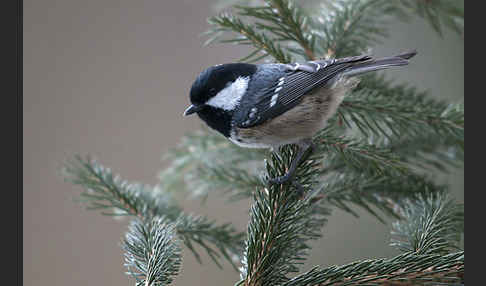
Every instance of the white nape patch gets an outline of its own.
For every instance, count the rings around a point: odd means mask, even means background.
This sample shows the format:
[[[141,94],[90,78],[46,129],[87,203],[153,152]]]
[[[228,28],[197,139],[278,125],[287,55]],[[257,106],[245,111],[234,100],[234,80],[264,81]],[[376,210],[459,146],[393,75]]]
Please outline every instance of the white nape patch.
[[[271,100],[270,107],[274,106],[276,103],[279,95],[280,94],[276,93],[272,96]]]
[[[227,86],[222,90],[215,96],[210,99],[206,104],[214,107],[219,108],[226,110],[234,110],[237,105],[246,91],[248,86],[249,77],[239,77],[233,82]]]

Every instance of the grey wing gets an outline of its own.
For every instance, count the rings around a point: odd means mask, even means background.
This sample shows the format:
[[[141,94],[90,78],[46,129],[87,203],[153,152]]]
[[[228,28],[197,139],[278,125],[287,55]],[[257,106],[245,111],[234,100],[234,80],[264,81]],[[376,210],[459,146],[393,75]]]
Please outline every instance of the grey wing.
[[[298,63],[285,65],[285,71],[282,76],[278,78],[267,88],[259,91],[256,99],[256,103],[243,114],[235,124],[241,128],[249,128],[263,123],[270,119],[276,117],[294,107],[301,101],[303,97],[314,89],[323,86],[337,75],[357,62],[362,62],[370,59],[371,57],[367,55],[352,57],[337,59],[310,61],[303,64]]]

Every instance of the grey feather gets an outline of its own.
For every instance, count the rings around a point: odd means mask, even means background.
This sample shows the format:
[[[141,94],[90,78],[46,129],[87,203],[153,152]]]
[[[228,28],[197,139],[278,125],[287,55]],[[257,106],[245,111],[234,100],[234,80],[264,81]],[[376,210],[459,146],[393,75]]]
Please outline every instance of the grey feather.
[[[304,96],[328,85],[332,85],[343,76],[347,77],[388,68],[390,67],[407,65],[409,59],[415,55],[417,51],[409,51],[394,56],[375,59],[369,54],[343,58],[308,61],[304,63],[282,64],[273,64],[261,65],[254,77],[259,77],[258,86],[251,83],[248,87],[247,93],[251,94],[247,99],[249,102],[240,106],[247,106],[236,111],[233,118],[235,126],[242,128],[250,128],[254,126],[259,125],[286,112],[299,104]]]
[[[413,51],[407,52],[390,57],[388,57],[372,60],[354,65],[344,71],[342,75],[349,76],[354,76],[373,71],[377,71],[383,69],[395,66],[401,66],[406,65],[410,62],[407,61],[418,53],[414,49]]]

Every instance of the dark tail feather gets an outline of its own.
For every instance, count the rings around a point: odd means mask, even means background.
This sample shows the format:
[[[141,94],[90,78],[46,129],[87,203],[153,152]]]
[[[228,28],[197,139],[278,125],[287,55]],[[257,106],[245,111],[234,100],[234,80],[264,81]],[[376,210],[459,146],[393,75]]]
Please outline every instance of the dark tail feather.
[[[410,50],[412,51],[405,52],[401,54],[395,56],[395,57],[399,57],[405,59],[409,59],[413,57],[417,54],[417,51],[415,50]]]
[[[374,59],[364,62],[356,64],[350,67],[345,71],[344,71],[343,75],[348,76],[353,76],[358,75],[369,72],[384,69],[395,66],[401,66],[406,65],[410,62],[408,60],[418,53],[414,50],[412,51],[406,52],[395,56],[382,58],[378,59]]]

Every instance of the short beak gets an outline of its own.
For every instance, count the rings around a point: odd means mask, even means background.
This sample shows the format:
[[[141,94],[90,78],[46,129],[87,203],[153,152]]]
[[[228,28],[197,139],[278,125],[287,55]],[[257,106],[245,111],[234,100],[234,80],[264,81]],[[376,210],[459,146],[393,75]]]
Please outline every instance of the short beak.
[[[200,110],[201,108],[200,106],[190,105],[185,111],[183,115],[186,116],[190,115]]]

